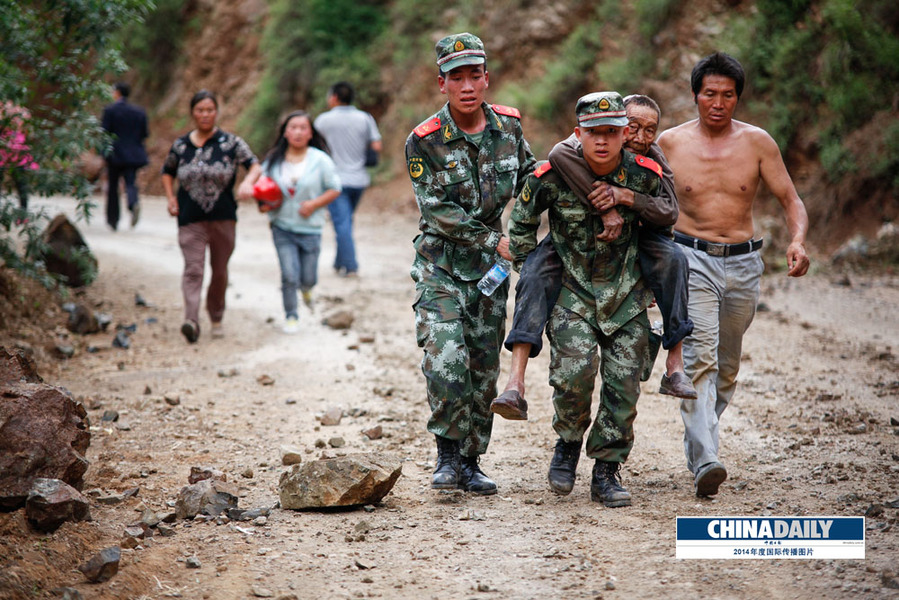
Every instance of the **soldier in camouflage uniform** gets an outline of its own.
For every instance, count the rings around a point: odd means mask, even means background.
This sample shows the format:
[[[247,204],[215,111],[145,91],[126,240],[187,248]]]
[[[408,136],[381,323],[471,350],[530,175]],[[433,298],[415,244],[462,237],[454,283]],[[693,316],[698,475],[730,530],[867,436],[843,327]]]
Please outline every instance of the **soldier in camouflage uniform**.
[[[554,389],[554,428],[563,442],[579,447],[589,427],[585,453],[596,460],[591,485],[591,498],[612,507],[631,505],[630,494],[621,486],[618,472],[633,444],[633,425],[649,331],[646,309],[654,297],[641,276],[638,260],[637,234],[638,212],[621,206],[622,232],[613,242],[596,238],[603,228],[602,221],[546,162],[542,162],[526,182],[516,202],[510,222],[511,251],[517,269],[537,245],[537,232],[542,212],[549,211],[550,237],[564,265],[562,290],[550,316],[547,332],[551,346],[550,383]],[[661,187],[661,169],[656,163],[623,150],[624,130],[628,123],[622,99],[616,92],[599,92],[582,97],[577,104],[578,127],[574,130],[582,144],[584,158],[598,180],[656,197]],[[599,407],[591,429],[590,424],[592,394],[598,372],[602,377]],[[569,493],[574,482],[573,469],[570,484],[562,493]]]
[[[501,343],[504,335],[508,281],[489,297],[482,294],[476,284],[500,255],[510,261],[509,240],[502,233],[501,216],[507,203],[518,193],[526,176],[533,170],[535,160],[522,133],[519,112],[513,108],[487,104],[485,98],[489,79],[483,42],[469,32],[445,37],[436,46],[440,91],[448,96],[448,103],[409,134],[405,148],[408,170],[421,215],[420,234],[414,241],[416,253],[411,272],[418,293],[414,305],[417,341],[424,352],[422,362],[431,412],[427,429],[436,435],[438,458],[432,481],[433,489],[458,488],[481,494],[495,494],[497,485],[480,470],[477,459],[487,450],[492,428],[491,400],[496,394]]]

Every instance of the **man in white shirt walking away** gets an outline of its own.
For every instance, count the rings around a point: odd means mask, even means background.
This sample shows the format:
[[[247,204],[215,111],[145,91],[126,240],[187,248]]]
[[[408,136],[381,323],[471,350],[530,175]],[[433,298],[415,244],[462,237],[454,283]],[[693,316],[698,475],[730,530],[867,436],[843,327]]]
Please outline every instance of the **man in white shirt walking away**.
[[[368,148],[380,153],[382,149],[381,137],[374,119],[370,114],[353,106],[355,91],[349,82],[337,82],[330,88],[328,98],[329,110],[315,118],[314,126],[327,140],[342,186],[342,191],[339,197],[328,206],[335,231],[337,246],[334,268],[340,276],[353,277],[358,275],[358,265],[353,237],[353,216],[363,193],[370,184],[370,176],[366,169],[366,156]]]

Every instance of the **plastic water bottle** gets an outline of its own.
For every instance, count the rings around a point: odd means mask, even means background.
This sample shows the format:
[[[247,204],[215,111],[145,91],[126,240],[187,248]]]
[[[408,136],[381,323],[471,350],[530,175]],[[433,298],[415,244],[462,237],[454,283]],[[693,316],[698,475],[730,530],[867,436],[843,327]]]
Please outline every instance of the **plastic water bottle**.
[[[488,296],[492,295],[495,291],[509,275],[511,271],[511,263],[503,258],[499,258],[477,284],[478,289],[484,294]]]

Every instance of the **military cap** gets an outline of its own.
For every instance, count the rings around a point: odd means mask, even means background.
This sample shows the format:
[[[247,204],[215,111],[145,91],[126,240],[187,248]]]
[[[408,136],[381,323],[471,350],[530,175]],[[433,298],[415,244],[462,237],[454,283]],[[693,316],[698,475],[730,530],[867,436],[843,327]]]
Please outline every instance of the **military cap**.
[[[610,125],[623,127],[629,125],[623,100],[619,93],[612,91],[590,93],[581,97],[578,101],[576,107],[578,126],[583,127],[591,127],[603,125]]]
[[[437,56],[437,64],[441,72],[447,73],[458,67],[466,65],[477,65],[486,63],[486,54],[483,43],[478,37],[466,32],[447,36],[438,41],[435,48]]]

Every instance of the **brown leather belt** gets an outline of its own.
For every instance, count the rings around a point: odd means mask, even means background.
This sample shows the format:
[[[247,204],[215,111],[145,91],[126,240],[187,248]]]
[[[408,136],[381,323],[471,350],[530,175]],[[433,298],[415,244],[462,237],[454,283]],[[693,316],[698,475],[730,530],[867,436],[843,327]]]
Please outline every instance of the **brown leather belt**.
[[[674,231],[674,241],[680,244],[705,252],[711,256],[724,257],[740,255],[745,254],[759,250],[763,245],[763,239],[751,240],[743,243],[731,244],[710,242]]]

